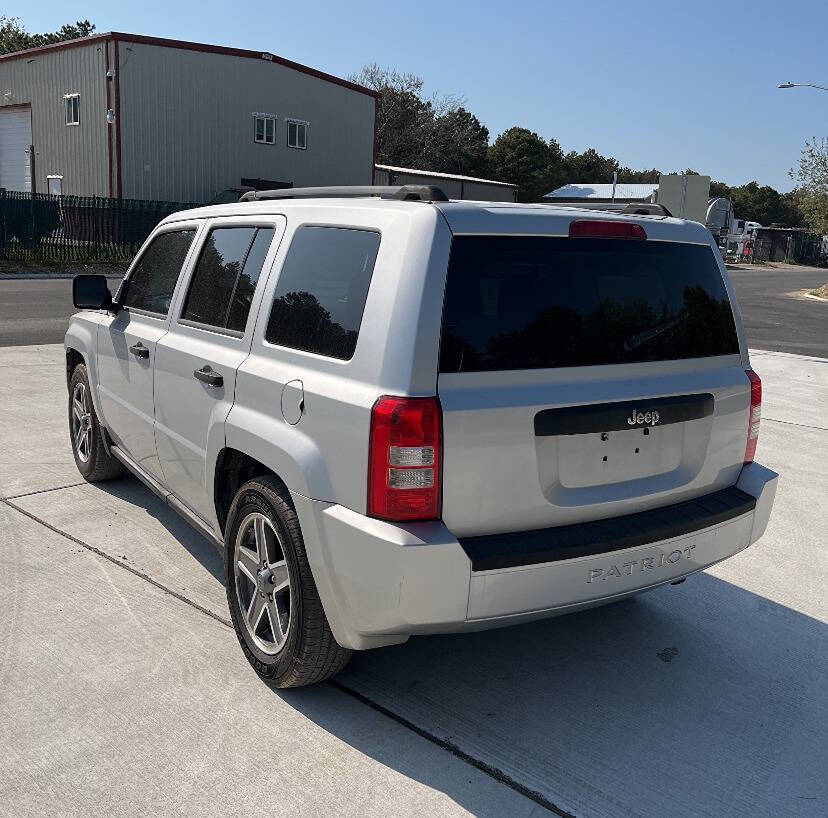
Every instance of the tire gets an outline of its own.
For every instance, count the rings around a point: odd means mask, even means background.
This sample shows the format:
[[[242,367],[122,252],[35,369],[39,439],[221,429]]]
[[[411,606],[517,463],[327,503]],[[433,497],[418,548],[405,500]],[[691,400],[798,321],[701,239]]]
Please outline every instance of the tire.
[[[116,458],[107,452],[104,442],[104,431],[99,422],[92,399],[92,395],[85,364],[78,364],[73,371],[69,386],[68,416],[69,422],[70,441],[77,468],[87,482],[97,482],[116,478],[124,474],[124,467]]]
[[[225,573],[227,598],[232,622],[244,654],[258,675],[271,686],[278,688],[300,687],[327,679],[342,670],[349,661],[352,651],[341,647],[332,634],[310,569],[297,515],[287,488],[274,476],[262,476],[246,483],[240,488],[231,506],[225,532]]]

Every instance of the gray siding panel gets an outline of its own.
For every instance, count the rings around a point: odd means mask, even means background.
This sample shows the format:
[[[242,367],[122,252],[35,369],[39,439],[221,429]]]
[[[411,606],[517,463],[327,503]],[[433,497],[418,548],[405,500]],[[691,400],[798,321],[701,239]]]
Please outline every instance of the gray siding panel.
[[[32,121],[32,138],[36,152],[36,188],[38,192],[47,192],[46,176],[52,174],[63,175],[63,193],[73,195],[108,195],[107,135],[106,98],[104,42],[97,43],[0,61],[0,105],[31,103]],[[80,125],[66,127],[63,95],[68,93],[80,93]]]
[[[374,99],[368,95],[316,78],[270,61],[120,41],[119,46],[122,195],[127,198],[207,202],[220,190],[239,185],[242,177],[292,182],[293,186],[371,184],[373,168]],[[277,115],[274,146],[254,143],[253,111]],[[286,117],[308,121],[307,150],[290,149],[286,144]]]
[[[376,168],[374,175],[374,184],[379,185],[393,184],[398,185],[410,184],[425,185],[433,185],[440,188],[450,199],[457,199],[500,202],[515,202],[515,188],[511,186],[492,184],[482,181],[473,181],[447,177],[443,175],[433,175],[427,172],[416,173],[409,171],[391,171],[381,168]]]

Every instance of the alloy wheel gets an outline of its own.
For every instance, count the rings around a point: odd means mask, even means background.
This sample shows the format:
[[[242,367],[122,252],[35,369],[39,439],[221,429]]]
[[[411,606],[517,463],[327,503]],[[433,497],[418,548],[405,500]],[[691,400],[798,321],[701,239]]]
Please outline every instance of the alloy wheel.
[[[234,572],[237,600],[246,631],[257,648],[268,655],[278,654],[284,646],[290,627],[291,586],[290,577],[281,539],[271,520],[261,512],[252,512],[245,517],[239,527],[234,548]]]
[[[84,463],[88,462],[91,452],[92,419],[88,393],[84,383],[78,382],[74,388],[72,396],[71,426],[72,442],[78,457]]]

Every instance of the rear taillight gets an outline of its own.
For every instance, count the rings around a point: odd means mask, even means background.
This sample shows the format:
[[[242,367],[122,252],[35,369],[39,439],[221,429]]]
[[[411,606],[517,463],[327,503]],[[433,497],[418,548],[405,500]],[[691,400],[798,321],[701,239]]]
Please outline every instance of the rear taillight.
[[[368,515],[394,521],[439,519],[441,511],[441,437],[442,415],[440,403],[436,397],[414,398],[383,396],[374,404],[371,419],[368,477]]]
[[[645,230],[640,224],[620,221],[576,220],[569,224],[569,236],[573,238],[618,238],[646,240],[647,236]]]
[[[761,379],[754,371],[749,369],[746,373],[750,381],[751,388],[750,395],[750,410],[747,439],[744,461],[746,463],[753,462],[755,455],[758,439],[761,415],[761,406],[762,390]]]

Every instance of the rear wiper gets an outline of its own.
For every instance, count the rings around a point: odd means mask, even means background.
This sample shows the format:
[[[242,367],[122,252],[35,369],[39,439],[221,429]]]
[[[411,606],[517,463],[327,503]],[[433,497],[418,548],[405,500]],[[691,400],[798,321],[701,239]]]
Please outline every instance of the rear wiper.
[[[657,336],[672,329],[686,319],[688,314],[687,311],[683,311],[676,316],[658,325],[638,334],[627,337],[622,341],[622,345],[625,351],[629,351],[648,342]]]

